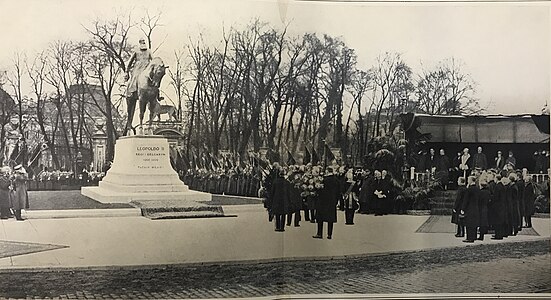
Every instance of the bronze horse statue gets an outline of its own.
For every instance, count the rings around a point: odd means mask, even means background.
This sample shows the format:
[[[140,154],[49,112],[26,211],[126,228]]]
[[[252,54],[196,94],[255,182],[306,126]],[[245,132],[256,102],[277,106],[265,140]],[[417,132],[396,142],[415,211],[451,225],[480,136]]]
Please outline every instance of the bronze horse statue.
[[[132,129],[136,135],[135,128],[132,127],[132,123],[137,102],[139,102],[139,107],[140,111],[139,116],[139,125],[140,131],[143,131],[143,119],[145,111],[148,106],[150,114],[148,124],[151,129],[152,122],[155,116],[155,107],[158,101],[160,84],[168,66],[165,66],[161,58],[155,56],[147,66],[138,76],[136,81],[137,85],[137,92],[126,98],[128,118],[124,132],[124,136],[128,134],[128,130]]]

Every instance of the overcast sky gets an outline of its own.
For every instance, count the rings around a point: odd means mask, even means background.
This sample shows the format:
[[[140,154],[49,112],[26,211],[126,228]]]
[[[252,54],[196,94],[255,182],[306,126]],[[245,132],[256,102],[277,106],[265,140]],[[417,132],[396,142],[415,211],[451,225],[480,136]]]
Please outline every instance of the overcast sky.
[[[2,48],[0,52],[0,69],[7,69],[15,51],[22,51],[31,57],[35,52],[46,48],[49,43],[57,39],[85,40],[87,36],[82,27],[98,16],[108,19],[118,12],[133,11],[137,18],[145,8],[154,13],[161,11],[163,27],[155,33],[158,40],[168,37],[157,53],[170,65],[171,53],[187,44],[189,36],[196,37],[200,31],[214,42],[221,37],[223,27],[241,27],[255,17],[268,22],[275,28],[283,28],[283,22],[291,22],[290,34],[297,35],[307,32],[325,33],[342,37],[348,46],[356,50],[359,65],[364,68],[371,67],[378,55],[387,51],[402,52],[404,60],[417,72],[424,66],[429,67],[446,58],[454,57],[464,62],[466,72],[470,73],[478,85],[476,95],[484,107],[488,106],[487,113],[538,113],[550,96],[550,45],[551,41],[550,4],[437,4],[423,3],[405,4],[401,3],[387,4],[352,3],[335,2],[331,3],[283,1],[236,0],[216,1],[130,1],[22,0],[16,1],[0,0],[0,27],[2,31]],[[288,3],[285,10],[277,3]]]

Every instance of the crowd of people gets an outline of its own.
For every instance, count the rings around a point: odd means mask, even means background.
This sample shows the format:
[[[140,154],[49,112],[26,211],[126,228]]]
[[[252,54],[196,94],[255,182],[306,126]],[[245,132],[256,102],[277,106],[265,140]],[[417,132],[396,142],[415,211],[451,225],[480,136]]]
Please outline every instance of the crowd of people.
[[[356,212],[365,214],[372,213],[376,216],[381,216],[387,214],[392,210],[393,186],[392,180],[386,170],[370,172],[361,168],[348,168],[334,164],[326,167],[311,164],[282,166],[278,163],[274,163],[262,182],[260,196],[264,198],[264,205],[268,212],[269,220],[275,222],[275,231],[280,232],[285,231],[285,225],[299,227],[303,215],[306,222],[317,223],[317,233],[312,237],[322,239],[324,223],[327,223],[327,238],[332,239],[333,226],[337,219],[337,209],[345,211],[345,225],[354,225],[354,216]]]
[[[432,148],[427,152],[423,150],[418,153],[415,168],[416,172],[424,172],[434,174],[434,177],[440,182],[443,187],[447,187],[449,182],[456,182],[459,177],[468,177],[471,171],[476,169],[483,170],[493,169],[501,171],[504,170],[508,171],[515,170],[520,168],[512,151],[508,151],[507,157],[504,157],[502,151],[498,151],[493,161],[488,159],[482,147],[477,147],[477,152],[471,156],[469,148],[464,148],[462,152],[458,152],[456,157],[452,160],[447,156],[444,149],[439,149],[439,154]],[[544,150],[535,152],[533,157],[534,161],[533,167],[531,171],[536,174],[548,173],[550,160],[549,153]]]
[[[260,197],[263,197],[270,221],[275,221],[275,231],[281,232],[285,230],[285,226],[299,226],[302,219],[319,225],[315,238],[322,238],[323,223],[328,223],[327,238],[331,238],[336,216],[337,209],[345,211],[346,223],[352,225],[355,213],[381,215],[399,211],[404,203],[399,201],[404,185],[397,183],[386,170],[369,170],[361,167],[349,168],[333,164],[327,167],[312,164],[283,166],[274,162],[266,173],[261,183]],[[537,195],[541,192],[526,169],[519,170],[512,152],[506,158],[502,156],[500,151],[491,165],[482,152],[482,148],[478,146],[477,153],[471,156],[467,148],[458,154],[455,168],[446,158],[444,150],[440,150],[440,157],[436,157],[433,148],[429,153],[425,162],[431,163],[431,169],[427,169],[440,183],[439,187],[446,189],[452,173],[458,185],[457,200],[454,207],[452,222],[457,224],[457,237],[466,237],[465,242],[473,242],[477,239],[482,241],[486,233],[495,231],[494,239],[501,239],[518,233],[522,228],[531,227],[531,217],[535,211],[535,202]],[[537,166],[540,173],[547,171],[548,164],[542,163],[548,154],[544,151],[538,154]]]
[[[7,219],[15,217],[16,220],[21,221],[25,221],[21,214],[22,209],[29,209],[29,204],[27,190],[27,185],[28,175],[22,165],[18,165],[13,168],[5,166],[0,169],[0,219]]]
[[[522,171],[502,171],[490,170],[480,171],[476,169],[467,177],[458,177],[458,191],[452,215],[452,223],[457,224],[456,237],[466,238],[462,242],[472,243],[476,240],[482,241],[490,230],[495,232],[491,239],[499,240],[515,235],[524,228],[532,227],[531,217],[534,212],[534,204],[538,191],[530,176],[523,176]]]

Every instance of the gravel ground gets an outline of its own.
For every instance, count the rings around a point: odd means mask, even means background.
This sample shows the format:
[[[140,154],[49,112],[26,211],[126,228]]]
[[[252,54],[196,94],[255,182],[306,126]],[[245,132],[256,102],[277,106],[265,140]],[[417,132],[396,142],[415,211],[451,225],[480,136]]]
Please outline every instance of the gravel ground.
[[[249,263],[124,267],[45,270],[0,270],[0,296],[18,298],[35,297],[96,299],[101,298],[129,299],[252,297],[287,294],[334,293],[406,293],[432,292],[437,293],[460,292],[536,292],[551,291],[551,260],[549,239],[535,241],[492,244],[482,244],[473,246],[343,258]]]

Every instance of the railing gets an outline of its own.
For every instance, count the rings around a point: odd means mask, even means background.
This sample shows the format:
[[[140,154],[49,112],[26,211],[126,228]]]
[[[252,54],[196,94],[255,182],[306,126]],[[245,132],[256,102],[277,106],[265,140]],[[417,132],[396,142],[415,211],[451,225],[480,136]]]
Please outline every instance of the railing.
[[[434,178],[434,172],[415,172],[415,168],[411,166],[410,173],[410,180],[416,182],[425,182],[429,180],[430,179]],[[524,172],[523,176],[527,176],[526,175],[531,177],[533,182],[538,183],[542,183],[546,181],[549,181],[550,177],[549,172],[546,174],[532,174]]]
[[[531,177],[533,182],[538,183],[542,183],[549,180],[549,174],[526,174]]]

